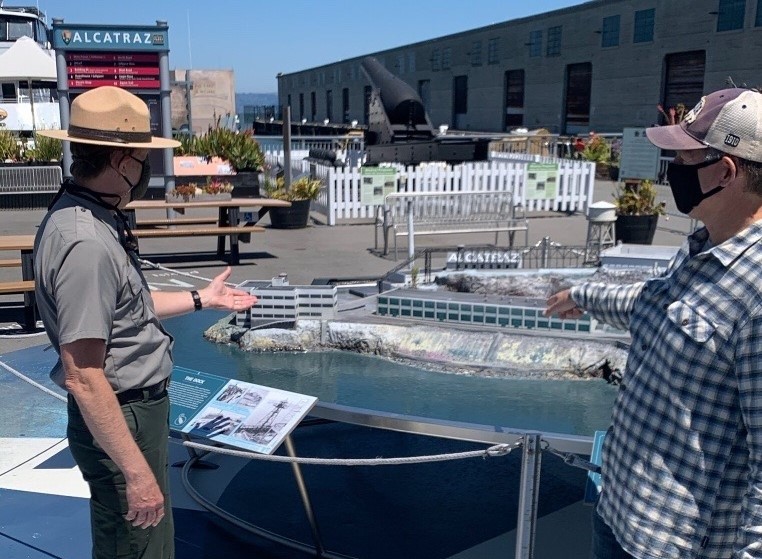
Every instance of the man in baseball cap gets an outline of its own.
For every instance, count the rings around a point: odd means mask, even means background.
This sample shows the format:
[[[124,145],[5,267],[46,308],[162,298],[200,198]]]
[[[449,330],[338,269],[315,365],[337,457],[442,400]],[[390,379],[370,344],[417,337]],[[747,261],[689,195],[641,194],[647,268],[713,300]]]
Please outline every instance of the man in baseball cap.
[[[723,89],[703,97],[680,124],[647,129],[647,136],[656,146],[677,152],[667,174],[679,210],[705,223],[690,235],[663,275],[632,285],[581,284],[549,297],[546,313],[568,318],[587,312],[599,320],[630,332],[632,343],[602,451],[602,490],[593,513],[593,558],[667,559],[681,557],[762,559],[762,293],[762,94],[746,89]]]
[[[73,456],[90,488],[93,559],[133,558],[174,559],[174,537],[167,472],[168,452],[168,382],[172,369],[172,338],[159,319],[207,308],[242,310],[257,302],[255,297],[224,285],[232,270],[228,268],[203,289],[180,292],[149,291],[121,208],[145,193],[150,176],[149,149],[177,147],[178,141],[152,136],[148,106],[136,96],[117,87],[101,87],[83,93],[72,102],[69,129],[38,132],[71,142],[73,179],[64,182],[36,234],[34,253],[37,304],[44,326],[59,359],[50,376],[68,392],[68,442]]]

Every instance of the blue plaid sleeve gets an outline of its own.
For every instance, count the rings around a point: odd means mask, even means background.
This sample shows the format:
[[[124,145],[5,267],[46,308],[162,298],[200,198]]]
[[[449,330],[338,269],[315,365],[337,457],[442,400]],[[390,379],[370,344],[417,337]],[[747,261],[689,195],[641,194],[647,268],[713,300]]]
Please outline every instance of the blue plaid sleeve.
[[[736,370],[742,419],[745,427],[749,454],[748,473],[749,479],[738,530],[734,557],[743,558],[762,558],[762,399],[762,331],[762,316],[756,315],[739,330],[736,349]]]
[[[624,330],[629,330],[630,317],[633,307],[644,286],[644,281],[635,284],[623,285],[610,285],[598,283],[585,283],[572,287],[570,293],[571,297],[578,306],[588,312],[596,319],[616,328]]]

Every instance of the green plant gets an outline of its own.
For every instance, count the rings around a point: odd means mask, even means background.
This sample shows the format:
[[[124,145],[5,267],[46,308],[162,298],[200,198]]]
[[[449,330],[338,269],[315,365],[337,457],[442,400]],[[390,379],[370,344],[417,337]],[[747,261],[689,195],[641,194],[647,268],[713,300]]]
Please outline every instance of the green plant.
[[[258,143],[254,138],[251,131],[238,132],[219,126],[219,119],[217,124],[200,136],[185,135],[178,138],[182,145],[176,151],[177,155],[199,156],[208,159],[219,157],[229,162],[235,172],[248,171],[260,171],[264,164],[264,155]]]
[[[410,275],[410,283],[412,288],[414,289],[418,287],[418,281],[420,269],[420,267],[416,265],[415,265],[411,268]]]
[[[617,214],[622,215],[661,215],[665,213],[665,202],[656,203],[656,197],[657,191],[652,181],[648,180],[643,180],[638,183],[625,183],[625,186],[617,189],[613,195]]]
[[[40,135],[34,133],[34,147],[24,151],[24,158],[29,161],[45,162],[56,161],[61,161],[63,154],[62,142],[58,139]]]
[[[319,179],[313,179],[308,176],[302,176],[291,183],[291,186],[287,191],[285,187],[285,181],[281,176],[274,182],[267,177],[264,182],[263,188],[266,195],[271,198],[289,201],[308,200],[313,200],[317,198],[323,185]]]
[[[11,162],[16,162],[21,160],[21,156],[22,150],[17,137],[12,132],[5,130],[0,130],[0,161]]]
[[[609,144],[600,136],[593,133],[585,144],[585,147],[581,154],[583,159],[599,163],[608,163],[611,157],[611,150]]]

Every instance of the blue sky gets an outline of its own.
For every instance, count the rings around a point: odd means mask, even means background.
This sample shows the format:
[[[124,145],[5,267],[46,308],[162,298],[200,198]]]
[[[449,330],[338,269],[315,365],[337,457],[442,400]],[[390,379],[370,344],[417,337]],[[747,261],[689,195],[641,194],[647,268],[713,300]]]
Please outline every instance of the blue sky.
[[[167,20],[169,27],[171,68],[218,69],[231,68],[235,71],[236,91],[264,93],[277,91],[276,73],[287,73],[369,53],[582,3],[581,0],[362,0],[221,0],[214,1],[184,0],[6,0],[5,5],[32,5],[35,1],[48,18],[59,17],[70,23],[135,24],[154,24],[156,20]]]

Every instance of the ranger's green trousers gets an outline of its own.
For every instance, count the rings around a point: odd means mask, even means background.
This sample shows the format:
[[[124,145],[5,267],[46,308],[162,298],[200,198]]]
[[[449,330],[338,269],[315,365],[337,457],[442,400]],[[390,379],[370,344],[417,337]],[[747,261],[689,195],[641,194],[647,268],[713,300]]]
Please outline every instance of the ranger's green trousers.
[[[130,431],[156,477],[165,500],[165,515],[158,526],[145,529],[135,527],[123,518],[128,510],[125,479],[121,471],[97,443],[88,429],[74,398],[68,395],[68,421],[67,436],[72,454],[90,488],[91,525],[93,545],[92,559],[172,559],[174,555],[174,530],[170,500],[167,468],[168,464],[168,434],[169,399],[166,392],[155,398],[122,405],[121,409]]]

